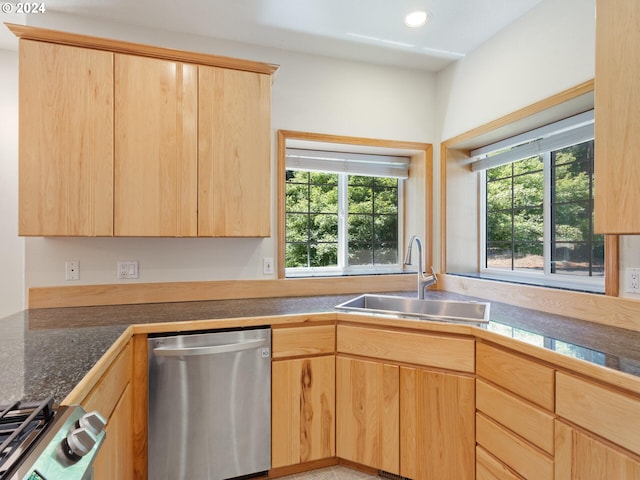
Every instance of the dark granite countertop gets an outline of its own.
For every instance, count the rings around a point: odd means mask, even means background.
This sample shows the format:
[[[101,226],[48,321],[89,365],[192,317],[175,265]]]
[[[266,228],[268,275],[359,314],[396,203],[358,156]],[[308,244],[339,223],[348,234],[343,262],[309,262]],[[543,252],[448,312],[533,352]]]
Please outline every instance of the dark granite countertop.
[[[49,395],[54,395],[55,401],[60,403],[129,325],[150,323],[307,313],[332,312],[336,305],[352,298],[357,295],[274,298],[92,307],[78,307],[28,310],[0,320],[0,360],[3,366],[0,370],[0,405],[19,400],[37,400]],[[485,329],[573,357],[640,377],[640,332],[611,327],[508,305],[498,302],[491,302],[491,320]],[[452,293],[435,291],[428,294],[430,298],[444,299],[483,300]],[[415,296],[415,292],[404,292],[399,295]]]

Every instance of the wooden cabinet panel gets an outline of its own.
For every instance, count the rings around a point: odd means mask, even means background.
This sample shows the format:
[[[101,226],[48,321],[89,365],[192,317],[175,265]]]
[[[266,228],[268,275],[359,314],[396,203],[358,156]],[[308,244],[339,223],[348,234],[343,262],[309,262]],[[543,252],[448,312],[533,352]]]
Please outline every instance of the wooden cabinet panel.
[[[337,329],[337,352],[352,354],[393,361],[402,362],[472,373],[474,372],[474,339],[466,338],[387,330],[365,327],[360,327],[344,325],[339,325]]]
[[[400,475],[417,480],[458,479],[456,480],[474,479],[474,420],[475,406],[473,378],[428,370],[400,367]]]
[[[235,237],[269,237],[271,216],[270,179],[270,136],[271,76],[264,74],[203,66],[199,68],[199,130],[198,187],[198,236]]]
[[[557,420],[555,430],[556,438],[555,478],[559,480],[608,480],[613,479],[640,480],[640,459],[616,450],[593,438]]]
[[[579,378],[558,371],[557,376],[557,394],[556,413],[560,416],[634,452],[640,455],[640,436],[636,428],[629,428],[630,425],[640,425],[640,398],[618,392]]]
[[[82,403],[83,408],[87,411],[97,410],[103,416],[107,419],[109,419],[126,386],[130,383],[132,374],[132,345],[130,342],[117,357],[101,379],[90,392]]]
[[[272,331],[272,356],[274,359],[279,358],[295,356],[325,354],[335,352],[335,347],[336,329],[335,325],[320,325],[316,326],[310,326],[283,328],[274,328]]]
[[[522,479],[507,467],[481,447],[477,446],[476,449],[476,480],[519,480]]]
[[[276,468],[335,456],[335,356],[330,356],[273,362],[272,367],[272,468]]]
[[[197,236],[197,102],[197,65],[129,55],[116,54],[115,59],[115,200],[114,234],[120,236]]]
[[[113,54],[108,52],[20,39],[19,140],[19,235],[111,236],[113,231]]]
[[[552,455],[554,451],[554,416],[550,413],[544,411],[478,379],[476,383],[476,408],[520,436]]]
[[[336,360],[337,453],[340,458],[399,475],[399,367],[382,363],[352,359],[338,356]]]
[[[526,442],[479,412],[476,416],[476,439],[477,443],[524,478],[530,480],[554,480],[554,466],[552,457],[547,455],[531,446]]]
[[[640,232],[640,216],[634,212],[640,200],[640,165],[636,153],[640,148],[640,138],[637,134],[637,127],[640,123],[640,91],[637,86],[640,73],[640,57],[637,53],[637,47],[640,43],[640,11],[636,0],[597,0],[596,35],[596,68],[597,86],[595,90],[595,176],[597,184],[595,195],[595,229],[597,233],[608,233],[627,234]]]
[[[517,355],[478,342],[476,346],[476,371],[477,375],[519,395],[528,400],[553,412],[554,407],[554,369]]]
[[[127,385],[110,418],[106,430],[106,437],[101,449],[94,463],[94,480],[134,480],[133,459],[133,431],[132,427],[133,415],[133,402],[132,387]]]

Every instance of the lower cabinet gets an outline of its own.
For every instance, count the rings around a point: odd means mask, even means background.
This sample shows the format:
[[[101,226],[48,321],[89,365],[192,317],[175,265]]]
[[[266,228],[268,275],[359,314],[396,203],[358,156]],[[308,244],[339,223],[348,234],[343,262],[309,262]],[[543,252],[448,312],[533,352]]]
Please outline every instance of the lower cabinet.
[[[272,468],[278,468],[322,459],[335,457],[335,355],[276,361],[272,362]]]
[[[475,464],[474,450],[475,446],[474,432],[475,388],[473,377],[418,368],[400,367],[400,475],[416,480],[457,479],[462,480],[474,478]]]
[[[399,367],[381,362],[360,360],[338,356],[336,360],[337,448],[337,457],[394,474],[400,473],[399,424]]]
[[[133,479],[133,437],[131,427],[131,421],[133,413],[133,400],[132,389],[129,384],[123,393],[110,418],[106,430],[106,439],[94,464],[94,480]]]
[[[556,420],[555,433],[556,450],[555,465],[555,479],[562,480],[608,480],[612,479],[627,480],[640,480],[640,462],[639,458],[607,444],[560,421]]]
[[[96,410],[107,419],[106,436],[94,464],[94,480],[134,480],[134,419],[133,386],[132,382],[133,368],[133,346],[131,340],[124,348],[81,403],[84,409],[88,411]]]
[[[355,359],[338,356],[336,362],[337,408],[337,457],[415,480],[454,479],[458,480],[473,479],[475,470],[474,437],[475,390],[473,377],[419,368],[402,367],[384,362]]]

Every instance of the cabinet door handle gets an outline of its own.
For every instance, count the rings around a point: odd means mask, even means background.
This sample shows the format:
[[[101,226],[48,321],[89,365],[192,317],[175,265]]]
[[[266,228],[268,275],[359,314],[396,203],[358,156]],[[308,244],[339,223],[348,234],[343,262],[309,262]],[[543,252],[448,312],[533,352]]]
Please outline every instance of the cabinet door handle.
[[[210,355],[226,353],[238,352],[262,347],[266,345],[266,339],[260,339],[254,340],[230,344],[217,345],[197,347],[180,348],[170,347],[158,347],[153,349],[154,354],[158,356],[174,357],[179,356],[195,356]]]

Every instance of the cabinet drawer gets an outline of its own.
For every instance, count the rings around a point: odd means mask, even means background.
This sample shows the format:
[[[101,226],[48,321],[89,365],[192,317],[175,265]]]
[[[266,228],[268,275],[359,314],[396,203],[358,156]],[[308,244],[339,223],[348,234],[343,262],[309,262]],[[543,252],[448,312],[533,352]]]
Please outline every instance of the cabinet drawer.
[[[552,455],[554,451],[554,416],[522,400],[488,384],[478,378],[476,382],[476,408],[520,436]]]
[[[513,470],[526,479],[535,480],[554,480],[554,466],[551,458],[496,423],[481,413],[476,413],[476,437],[477,443]]]
[[[476,447],[476,480],[520,480],[521,478],[513,473],[503,464],[481,447]]]
[[[637,426],[640,425],[640,398],[609,389],[558,371],[556,375],[557,387],[557,396],[556,413],[561,416],[586,429],[636,453],[640,455],[640,437]]]
[[[388,360],[472,373],[474,372],[474,339],[460,338],[419,333],[386,330],[373,328],[339,325],[337,331],[337,348],[338,352]]]
[[[295,356],[311,355],[331,353],[335,353],[335,325],[320,325],[316,326],[309,326],[273,329],[272,334],[272,352],[273,358],[279,358]]]
[[[482,343],[478,343],[476,347],[476,374],[552,412],[554,408],[554,369]]]

